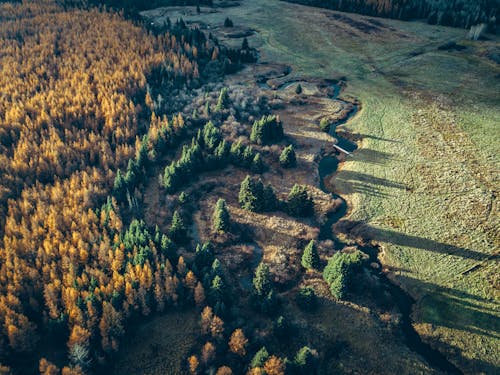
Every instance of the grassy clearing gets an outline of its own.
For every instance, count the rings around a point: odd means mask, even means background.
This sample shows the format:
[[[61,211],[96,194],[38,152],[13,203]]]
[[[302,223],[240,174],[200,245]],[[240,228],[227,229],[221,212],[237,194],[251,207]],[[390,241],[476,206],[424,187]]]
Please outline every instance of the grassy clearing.
[[[253,28],[259,33],[249,38],[250,44],[261,48],[262,61],[281,62],[293,66],[292,77],[348,77],[347,93],[361,99],[362,111],[344,129],[357,135],[361,150],[342,169],[332,183],[349,202],[351,215],[345,219],[358,224],[356,234],[383,245],[382,259],[392,276],[417,298],[416,324],[421,333],[430,338],[456,362],[469,372],[493,372],[500,364],[497,354],[500,350],[498,320],[500,316],[498,270],[498,258],[483,260],[499,249],[498,171],[500,166],[498,120],[500,116],[500,68],[485,57],[485,51],[498,46],[498,38],[476,43],[464,42],[465,30],[386,20],[380,20],[387,26],[378,33],[367,34],[329,16],[332,12],[273,1],[244,1],[241,7],[229,8],[217,13],[195,16],[212,25],[220,24],[227,15],[237,24]],[[467,45],[463,52],[438,51],[437,47],[451,40]],[[472,272],[464,274],[471,267],[484,261],[483,265]],[[362,16],[348,15],[354,19],[364,21]]]

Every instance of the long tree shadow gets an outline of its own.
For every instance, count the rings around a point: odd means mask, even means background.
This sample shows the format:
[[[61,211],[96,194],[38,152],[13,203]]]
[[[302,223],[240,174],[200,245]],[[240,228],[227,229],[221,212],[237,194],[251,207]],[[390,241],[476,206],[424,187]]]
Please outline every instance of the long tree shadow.
[[[403,189],[408,189],[405,185],[401,183],[385,179],[376,177],[370,175],[352,171],[342,170],[337,173],[336,180],[340,180],[348,184],[354,181],[366,184],[378,185],[390,188]]]
[[[361,239],[366,242],[373,241],[391,243],[396,245],[412,247],[443,254],[458,256],[469,259],[480,261],[487,259],[490,255],[473,250],[435,241],[430,239],[420,237],[406,234],[390,230],[377,228],[370,226],[363,222],[359,221],[344,220],[336,224],[335,230],[346,235],[348,238],[357,239]]]
[[[431,324],[435,326],[441,326],[490,337],[500,340],[500,304],[493,301],[489,301],[477,296],[458,290],[445,287],[404,276],[397,276],[396,279],[404,285],[410,285],[419,290],[419,294],[423,292],[424,296],[418,303],[417,320],[421,322]]]
[[[353,155],[355,160],[367,163],[381,165],[385,164],[389,161],[393,159],[393,154],[388,153],[374,150],[370,149],[362,148],[357,150],[355,154]]]

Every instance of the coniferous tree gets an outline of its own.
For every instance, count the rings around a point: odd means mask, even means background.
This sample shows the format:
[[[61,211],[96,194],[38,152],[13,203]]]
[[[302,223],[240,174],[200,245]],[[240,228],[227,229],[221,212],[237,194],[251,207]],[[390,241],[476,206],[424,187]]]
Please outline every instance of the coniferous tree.
[[[187,231],[183,220],[179,212],[176,210],[173,215],[169,234],[171,239],[175,242],[180,243],[182,243],[186,241]]]
[[[251,211],[256,212],[260,211],[262,206],[262,202],[258,194],[258,190],[257,183],[248,175],[242,182],[240,186],[239,198],[239,202],[242,208]]]
[[[260,153],[256,153],[252,161],[251,167],[251,171],[255,173],[261,174],[263,172],[264,168],[264,164]]]
[[[295,184],[290,192],[288,196],[287,205],[288,212],[291,216],[300,217],[306,217],[312,215],[314,211],[314,203],[312,198],[308,195],[307,187],[303,185],[299,185]]]
[[[120,169],[119,168],[115,177],[113,188],[113,191],[114,195],[118,201],[122,201],[123,200],[125,196],[126,186],[125,180],[122,174]]]
[[[257,351],[252,360],[250,364],[251,367],[254,368],[258,367],[262,367],[269,357],[269,353],[265,347],[263,347]]]
[[[223,110],[228,108],[229,104],[229,96],[227,88],[224,87],[221,91],[220,93],[216,107],[216,112],[219,112]]]
[[[216,204],[213,216],[213,227],[214,231],[219,232],[227,232],[230,227],[230,215],[228,210],[224,199],[219,199]]]
[[[249,48],[248,38],[247,40],[246,36],[243,40],[242,44],[242,48],[240,49],[244,50],[248,50]]]
[[[277,208],[278,204],[278,200],[271,184],[269,184],[264,188],[263,195],[263,207],[264,207],[266,211],[273,211]]]
[[[298,84],[295,90],[295,93],[298,95],[300,95],[303,91],[301,84]]]
[[[311,373],[314,369],[314,365],[315,359],[313,351],[308,346],[304,346],[298,351],[294,359],[294,365],[298,368],[300,372],[305,373]]]
[[[350,277],[355,269],[359,267],[362,261],[362,254],[359,250],[354,253],[349,253],[337,252],[331,257],[323,271],[323,277],[324,279],[330,287],[330,291],[335,298],[340,299],[344,297],[347,290]]]
[[[284,136],[282,124],[280,120],[277,116],[273,115],[263,116],[260,120],[256,120],[253,125],[250,137],[251,141],[258,144],[263,145],[269,144],[273,142],[278,141]]]
[[[266,296],[271,290],[271,282],[270,278],[269,267],[265,263],[261,262],[258,266],[255,272],[255,277],[254,275],[253,281],[254,291],[256,295],[261,296]]]
[[[320,261],[316,246],[314,240],[311,240],[305,248],[302,256],[301,263],[304,268],[309,269],[317,269],[319,266],[319,261]]]
[[[292,168],[296,166],[296,156],[295,151],[293,145],[288,145],[290,146],[285,147],[282,152],[279,158],[280,165],[284,168]]]
[[[226,18],[224,22],[224,27],[228,27],[229,28],[234,26],[233,22],[232,21],[232,20],[227,17]]]

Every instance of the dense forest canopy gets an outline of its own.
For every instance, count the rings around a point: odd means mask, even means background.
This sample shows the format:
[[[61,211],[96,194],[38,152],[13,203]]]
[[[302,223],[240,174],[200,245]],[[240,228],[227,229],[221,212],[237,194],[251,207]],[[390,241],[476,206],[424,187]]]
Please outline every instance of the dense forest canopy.
[[[128,202],[136,202],[137,184],[151,155],[147,152],[162,140],[163,149],[168,149],[168,142],[181,133],[186,124],[180,115],[171,119],[155,117],[152,95],[155,87],[161,84],[163,90],[174,92],[179,88],[198,84],[200,66],[218,58],[218,48],[199,34],[175,23],[171,31],[155,36],[144,28],[127,21],[119,14],[93,8],[85,10],[61,6],[50,0],[0,4],[0,54],[2,61],[0,108],[0,218],[0,363],[33,369],[32,354],[40,351],[41,340],[56,352],[67,345],[74,368],[67,368],[66,373],[76,373],[91,362],[116,350],[126,319],[136,314],[148,315],[152,309],[162,310],[166,304],[176,302],[184,274],[177,274],[170,240],[164,234],[120,214],[120,204],[112,194],[115,176],[121,167],[126,172]],[[51,368],[44,358],[43,369]]]
[[[348,12],[359,13],[371,16],[376,16],[393,18],[405,20],[418,19],[425,19],[431,24],[468,28],[479,23],[486,23],[493,26],[499,23],[498,14],[500,7],[500,2],[497,0],[284,0],[291,2],[321,7],[336,10]]]

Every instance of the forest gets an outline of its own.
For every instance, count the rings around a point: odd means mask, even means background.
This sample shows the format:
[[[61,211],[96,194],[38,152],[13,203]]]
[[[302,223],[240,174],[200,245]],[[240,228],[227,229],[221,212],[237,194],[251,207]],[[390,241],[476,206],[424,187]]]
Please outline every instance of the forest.
[[[255,47],[255,30],[224,14],[227,2],[176,0],[25,0],[0,3],[0,375],[79,375],[128,373],[122,357],[147,349],[152,357],[164,358],[159,345],[143,338],[133,343],[141,329],[159,319],[167,322],[164,337],[179,331],[181,345],[167,343],[175,359],[156,368],[146,357],[138,360],[139,373],[284,375],[335,373],[362,373],[379,360],[387,373],[408,367],[409,371],[435,373],[432,365],[404,345],[403,313],[381,272],[376,245],[368,240],[350,240],[341,234],[346,222],[334,236],[334,224],[347,212],[346,202],[333,192],[321,170],[324,160],[340,164],[347,157],[329,148],[339,124],[347,122],[361,107],[361,101],[349,95],[338,97],[347,85],[346,78],[285,80],[291,69],[258,61],[263,57]],[[498,6],[488,1],[467,2],[369,1],[296,1],[291,1],[364,14],[403,19],[427,18],[428,23],[464,27],[484,22],[494,28]],[[181,13],[163,13],[157,22],[144,17],[139,10],[172,5]],[[360,335],[381,346],[375,362]],[[194,15],[220,17],[215,25],[188,19]],[[296,121],[293,116],[316,112],[321,114]],[[284,90],[269,88],[273,77]]]
[[[482,23],[488,24],[491,31],[496,30],[500,21],[498,12],[500,8],[500,4],[498,0],[440,0],[436,1],[430,0],[329,0],[325,1],[321,0],[283,0],[290,2],[326,8],[345,12],[358,13],[365,15],[392,18],[404,20],[426,19],[429,24],[467,28]]]

